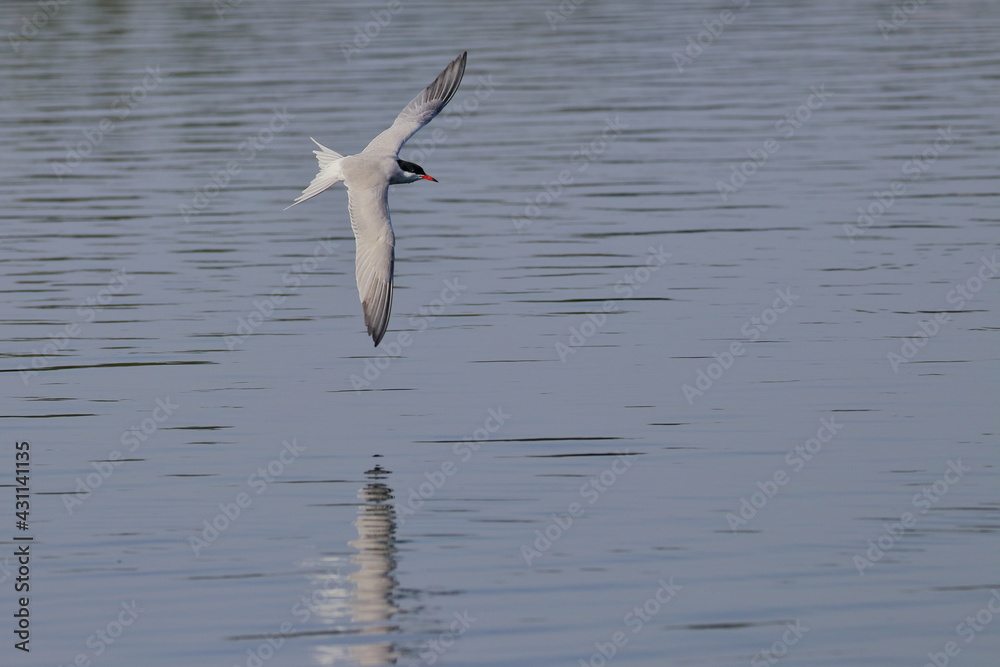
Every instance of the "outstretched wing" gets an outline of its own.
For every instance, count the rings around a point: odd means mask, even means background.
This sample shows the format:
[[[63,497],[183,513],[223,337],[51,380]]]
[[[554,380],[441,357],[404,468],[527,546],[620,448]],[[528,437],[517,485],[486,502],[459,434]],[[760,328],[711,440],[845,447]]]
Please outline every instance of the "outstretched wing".
[[[376,187],[348,189],[348,201],[352,227],[356,238],[356,277],[359,295],[363,308],[367,329],[377,347],[386,331],[390,315],[392,300],[394,253],[394,236],[390,220],[387,197],[389,184],[387,182]]]
[[[381,133],[364,149],[363,153],[373,155],[396,156],[406,141],[431,120],[447,105],[457,90],[464,74],[468,52],[464,52],[442,71],[434,81],[411,101],[398,116],[391,127]]]

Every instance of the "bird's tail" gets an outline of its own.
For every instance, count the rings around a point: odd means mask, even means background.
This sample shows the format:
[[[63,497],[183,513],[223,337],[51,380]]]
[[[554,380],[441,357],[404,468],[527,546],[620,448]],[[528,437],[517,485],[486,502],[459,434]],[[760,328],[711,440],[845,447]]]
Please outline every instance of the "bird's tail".
[[[310,138],[321,149],[315,151],[320,170],[306,189],[294,201],[286,210],[297,204],[307,200],[317,195],[343,180],[343,174],[338,163],[344,156],[322,145],[314,139]]]

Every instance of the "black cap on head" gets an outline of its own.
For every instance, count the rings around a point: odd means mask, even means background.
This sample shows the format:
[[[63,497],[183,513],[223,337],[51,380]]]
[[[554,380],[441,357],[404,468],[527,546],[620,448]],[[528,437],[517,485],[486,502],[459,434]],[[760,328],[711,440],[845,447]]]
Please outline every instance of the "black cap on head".
[[[419,175],[427,175],[423,168],[416,164],[408,161],[398,159],[397,162],[400,168],[405,171]]]

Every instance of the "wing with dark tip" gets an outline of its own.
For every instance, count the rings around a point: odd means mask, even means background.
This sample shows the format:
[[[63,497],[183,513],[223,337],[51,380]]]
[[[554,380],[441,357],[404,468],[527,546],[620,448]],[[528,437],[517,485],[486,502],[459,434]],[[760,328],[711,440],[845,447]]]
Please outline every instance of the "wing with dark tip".
[[[406,141],[431,120],[445,107],[455,94],[463,77],[468,53],[464,52],[442,71],[434,81],[410,102],[398,116],[391,127],[380,134],[364,149],[363,153],[374,155],[396,156]]]
[[[356,240],[356,280],[368,332],[377,347],[386,331],[390,315],[392,300],[394,253],[394,236],[391,224],[387,199],[389,183],[371,188],[348,189],[348,202],[351,221]]]

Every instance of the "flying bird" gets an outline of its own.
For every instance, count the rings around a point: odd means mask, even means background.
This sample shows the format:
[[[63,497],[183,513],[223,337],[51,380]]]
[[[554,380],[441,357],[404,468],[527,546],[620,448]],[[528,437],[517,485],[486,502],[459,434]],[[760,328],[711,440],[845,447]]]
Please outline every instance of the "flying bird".
[[[356,279],[368,333],[377,347],[386,332],[391,311],[394,268],[394,237],[388,205],[388,189],[390,185],[426,180],[438,182],[417,164],[399,159],[398,154],[405,142],[440,113],[457,91],[465,71],[468,52],[464,52],[444,69],[431,84],[406,105],[390,127],[377,136],[358,154],[344,156],[311,139],[320,149],[314,151],[321,169],[310,184],[288,208],[307,200],[343,181],[348,191],[348,207],[356,243]]]

